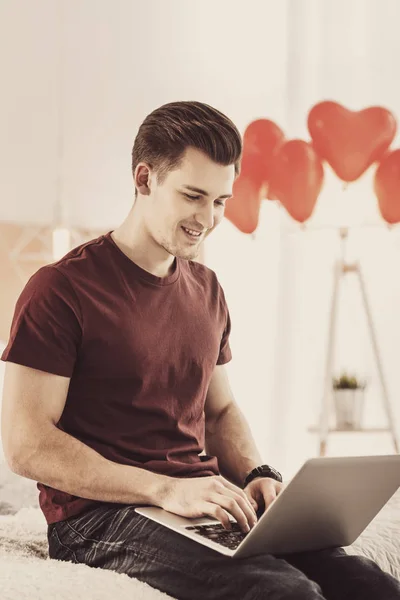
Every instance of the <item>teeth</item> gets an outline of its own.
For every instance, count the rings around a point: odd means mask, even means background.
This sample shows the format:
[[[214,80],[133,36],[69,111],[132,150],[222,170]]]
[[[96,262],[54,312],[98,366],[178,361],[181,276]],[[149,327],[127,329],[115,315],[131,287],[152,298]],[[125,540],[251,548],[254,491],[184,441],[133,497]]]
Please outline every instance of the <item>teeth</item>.
[[[188,229],[184,227],[183,228],[183,229],[192,235],[198,237],[202,234],[193,230]]]

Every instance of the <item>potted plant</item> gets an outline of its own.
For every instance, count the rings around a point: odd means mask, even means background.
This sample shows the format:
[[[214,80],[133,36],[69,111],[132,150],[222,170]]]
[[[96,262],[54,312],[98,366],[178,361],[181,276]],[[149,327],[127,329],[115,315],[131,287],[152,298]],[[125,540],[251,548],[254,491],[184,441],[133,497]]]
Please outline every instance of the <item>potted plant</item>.
[[[364,394],[366,386],[365,380],[360,380],[354,375],[350,375],[345,371],[338,377],[333,377],[333,390],[336,420],[336,429],[347,430],[361,429],[362,425],[362,416],[364,401]]]

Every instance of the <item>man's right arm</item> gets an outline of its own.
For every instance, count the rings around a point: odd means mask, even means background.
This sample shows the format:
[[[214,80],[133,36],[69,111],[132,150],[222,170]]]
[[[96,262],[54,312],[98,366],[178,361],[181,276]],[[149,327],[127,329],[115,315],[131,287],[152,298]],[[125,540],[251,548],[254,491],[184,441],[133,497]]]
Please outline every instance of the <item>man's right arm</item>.
[[[64,410],[70,379],[17,364],[8,362],[5,370],[1,422],[2,438],[5,457],[11,470],[18,474],[57,489],[79,497],[107,502],[161,505],[164,496],[168,491],[174,479],[139,468],[120,464],[110,461],[82,442],[57,428],[57,424]]]

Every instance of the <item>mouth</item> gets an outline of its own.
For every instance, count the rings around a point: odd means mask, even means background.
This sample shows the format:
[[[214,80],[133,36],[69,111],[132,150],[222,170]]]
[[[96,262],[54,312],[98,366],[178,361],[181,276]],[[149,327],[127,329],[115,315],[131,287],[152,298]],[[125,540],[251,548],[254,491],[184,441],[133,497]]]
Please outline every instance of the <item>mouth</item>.
[[[199,241],[202,237],[203,236],[203,232],[199,232],[195,230],[185,228],[184,226],[180,226],[188,239],[195,242]]]

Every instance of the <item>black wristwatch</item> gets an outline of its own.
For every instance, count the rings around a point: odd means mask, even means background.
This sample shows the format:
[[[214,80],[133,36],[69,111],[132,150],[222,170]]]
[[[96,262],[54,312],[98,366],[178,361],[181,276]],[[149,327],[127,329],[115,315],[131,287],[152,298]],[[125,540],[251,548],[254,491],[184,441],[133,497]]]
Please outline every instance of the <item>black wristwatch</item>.
[[[281,474],[277,470],[272,467],[268,465],[262,465],[253,469],[246,477],[244,481],[243,488],[244,488],[253,480],[258,477],[266,477],[274,479],[282,484],[283,479]]]

